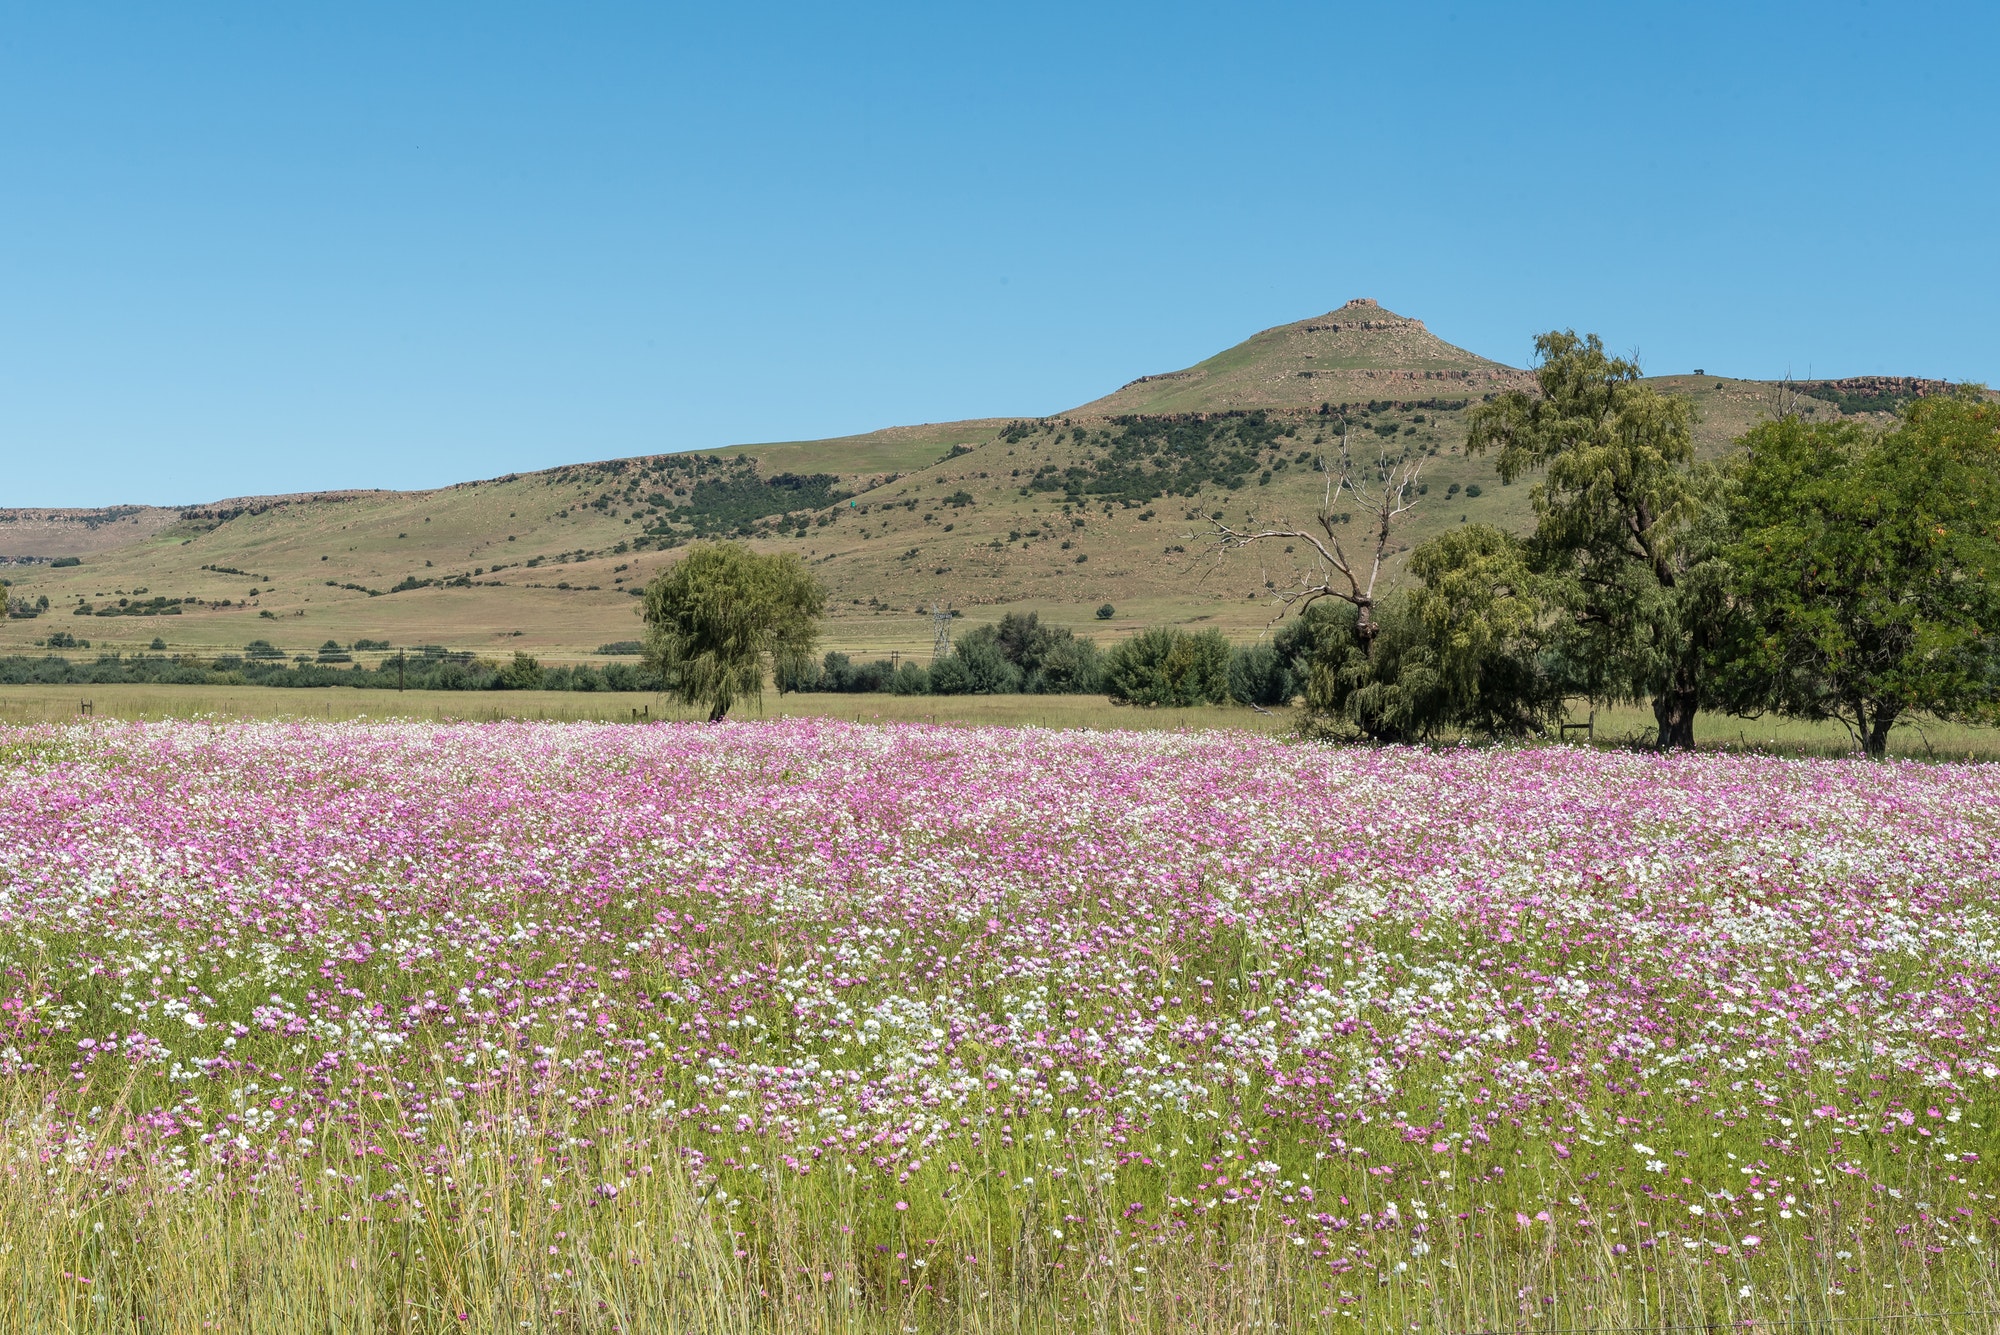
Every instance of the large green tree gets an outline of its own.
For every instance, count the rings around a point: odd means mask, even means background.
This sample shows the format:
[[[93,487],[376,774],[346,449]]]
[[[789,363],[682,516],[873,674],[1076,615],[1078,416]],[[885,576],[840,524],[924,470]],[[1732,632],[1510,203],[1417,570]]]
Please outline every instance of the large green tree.
[[[780,668],[807,660],[817,639],[817,620],[824,613],[827,594],[796,553],[760,554],[740,543],[698,544],[647,587],[641,611],[648,628],[644,657],[684,704],[708,706],[710,722],[721,720],[738,698],[760,698],[767,659]]]
[[[1746,435],[1731,508],[1738,538],[1730,551],[1738,631],[1720,654],[1721,681],[1734,708],[1841,721],[1871,759],[1884,756],[1892,727],[1913,713],[1960,721],[1991,717],[2000,698],[1996,637],[2000,635],[2000,407],[1975,390],[1915,402],[1897,427],[1878,436],[1855,424],[1813,424],[1792,416],[1762,425]]]
[[[1506,393],[1469,414],[1468,451],[1494,451],[1503,481],[1540,473],[1531,497],[1538,523],[1526,551],[1536,573],[1561,582],[1569,615],[1561,649],[1575,691],[1595,699],[1652,699],[1661,748],[1693,749],[1695,712],[1704,702],[1703,666],[1712,645],[1720,587],[1713,519],[1719,484],[1716,473],[1693,459],[1693,406],[1643,385],[1635,362],[1606,355],[1599,337],[1563,331],[1537,337],[1536,389]]]

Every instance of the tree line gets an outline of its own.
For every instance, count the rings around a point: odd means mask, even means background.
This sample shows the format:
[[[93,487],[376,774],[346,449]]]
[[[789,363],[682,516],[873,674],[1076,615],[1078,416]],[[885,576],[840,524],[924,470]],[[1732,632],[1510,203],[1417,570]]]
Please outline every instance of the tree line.
[[[1303,691],[1307,730],[1323,736],[1412,742],[1454,733],[1514,737],[1548,734],[1574,701],[1650,703],[1660,749],[1692,749],[1699,710],[1840,721],[1870,758],[1884,756],[1891,728],[1915,715],[1977,723],[2000,713],[2000,408],[1977,386],[1910,402],[1892,428],[1805,420],[1779,386],[1768,419],[1746,434],[1724,464],[1694,457],[1692,404],[1644,385],[1633,361],[1607,356],[1598,337],[1557,331],[1538,338],[1534,389],[1502,394],[1468,414],[1468,452],[1493,454],[1504,482],[1531,479],[1535,529],[1523,538],[1480,523],[1460,526],[1414,548],[1402,590],[1378,596],[1375,585],[1398,528],[1416,508],[1422,460],[1406,451],[1356,458],[1344,445],[1314,526],[1218,532],[1224,550],[1282,539],[1305,540],[1317,554],[1316,570],[1287,592],[1310,641]],[[1347,493],[1368,514],[1370,541],[1349,552],[1327,513]]]

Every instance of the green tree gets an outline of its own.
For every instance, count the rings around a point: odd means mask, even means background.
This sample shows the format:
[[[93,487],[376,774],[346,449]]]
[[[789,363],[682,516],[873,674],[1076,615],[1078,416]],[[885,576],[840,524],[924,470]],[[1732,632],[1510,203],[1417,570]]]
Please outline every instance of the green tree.
[[[817,637],[817,621],[825,610],[826,594],[796,553],[762,555],[738,543],[700,543],[648,585],[641,610],[648,629],[644,659],[684,704],[708,706],[710,722],[721,720],[738,698],[760,698],[767,658],[783,671],[809,656]]]
[[[1556,585],[1533,571],[1524,544],[1499,528],[1469,523],[1420,545],[1412,554],[1409,569],[1422,585],[1409,593],[1408,615],[1414,644],[1405,661],[1428,672],[1428,696],[1418,716],[1428,727],[1456,726],[1489,736],[1517,737],[1547,733],[1564,718],[1564,678],[1545,654],[1561,615]]]
[[[1212,628],[1194,635],[1172,627],[1153,627],[1122,641],[1104,656],[1102,675],[1105,690],[1114,701],[1139,705],[1185,707],[1229,700],[1230,645],[1220,631]]]
[[[1258,708],[1288,703],[1295,693],[1293,679],[1284,659],[1273,644],[1267,641],[1236,649],[1231,656],[1228,674],[1231,699]]]
[[[1552,595],[1560,585],[1532,571],[1523,542],[1484,524],[1460,526],[1417,547],[1408,568],[1419,583],[1397,591],[1375,604],[1372,634],[1363,634],[1360,609],[1324,601],[1280,633],[1275,648],[1303,685],[1302,733],[1324,739],[1414,743],[1463,732],[1503,738],[1545,734],[1561,722],[1566,682],[1551,648],[1566,611]]]
[[[2000,636],[2000,408],[1976,391],[1918,400],[1896,428],[1877,436],[1854,424],[1808,424],[1791,415],[1748,433],[1731,509],[1740,536],[1730,550],[1738,631],[1718,656],[1731,707],[1842,722],[1871,759],[1883,758],[1892,727],[1912,713],[1959,721],[1993,717],[2000,702],[1995,636]]]
[[[511,661],[501,666],[497,674],[497,685],[499,689],[514,690],[533,690],[542,688],[545,681],[545,672],[538,660],[524,652],[516,651]]]
[[[1705,702],[1702,666],[1713,649],[1722,572],[1716,563],[1719,478],[1693,458],[1693,406],[1643,385],[1635,362],[1607,356],[1599,338],[1565,331],[1538,336],[1535,391],[1512,391],[1471,411],[1468,424],[1468,452],[1497,451],[1498,470],[1506,483],[1539,471],[1531,497],[1538,523],[1526,551],[1536,573],[1564,581],[1570,617],[1565,647],[1576,690],[1595,699],[1652,699],[1661,748],[1693,749],[1695,712]]]

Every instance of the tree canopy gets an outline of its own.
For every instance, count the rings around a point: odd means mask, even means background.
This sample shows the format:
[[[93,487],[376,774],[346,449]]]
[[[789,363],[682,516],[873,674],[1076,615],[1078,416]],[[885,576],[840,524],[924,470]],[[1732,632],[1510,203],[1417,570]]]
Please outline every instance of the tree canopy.
[[[1716,659],[1731,707],[1842,721],[1869,757],[1882,758],[1895,722],[1913,712],[1962,721],[1991,717],[2000,698],[1995,649],[2000,632],[2000,407],[1971,392],[1916,401],[1896,428],[1876,436],[1859,425],[1807,423],[1791,415],[1748,433],[1731,503],[1734,631]]]
[[[817,639],[817,619],[824,614],[827,594],[796,553],[760,554],[740,543],[695,544],[679,562],[653,580],[645,592],[642,611],[648,630],[644,657],[683,704],[708,706],[710,722],[721,720],[739,698],[761,698],[767,657],[779,669],[808,658]]]

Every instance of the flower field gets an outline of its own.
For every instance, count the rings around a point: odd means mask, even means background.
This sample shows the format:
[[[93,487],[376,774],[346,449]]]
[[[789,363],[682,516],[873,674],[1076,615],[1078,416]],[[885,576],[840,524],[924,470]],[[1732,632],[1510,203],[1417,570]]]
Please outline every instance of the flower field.
[[[50,1330],[1562,1329],[1940,1314],[1923,1329],[1995,1330],[2000,1301],[1994,1129],[2000,1128],[2000,768],[1539,750],[1329,750],[1238,734],[1076,733],[790,722],[715,726],[162,724],[0,729],[0,1275],[0,1328]]]

